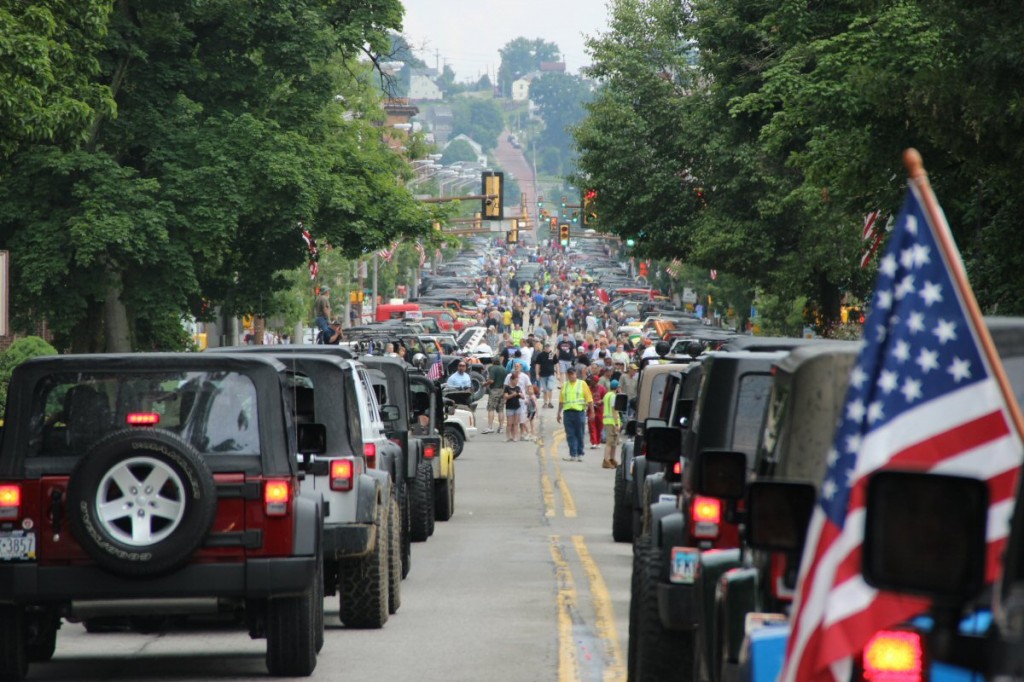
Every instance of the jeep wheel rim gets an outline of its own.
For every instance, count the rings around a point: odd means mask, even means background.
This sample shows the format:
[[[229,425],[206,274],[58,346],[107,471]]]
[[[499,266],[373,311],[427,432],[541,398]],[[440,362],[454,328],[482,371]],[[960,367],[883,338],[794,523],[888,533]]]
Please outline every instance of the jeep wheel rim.
[[[96,495],[97,521],[104,531],[117,541],[127,545],[141,547],[155,544],[171,535],[181,523],[185,510],[186,487],[180,475],[172,468],[160,460],[148,457],[135,457],[120,462],[109,470],[101,480]]]

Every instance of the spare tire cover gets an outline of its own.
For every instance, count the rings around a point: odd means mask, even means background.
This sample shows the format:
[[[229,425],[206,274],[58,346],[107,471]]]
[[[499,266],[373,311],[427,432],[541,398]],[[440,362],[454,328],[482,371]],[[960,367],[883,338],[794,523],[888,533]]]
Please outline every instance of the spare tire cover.
[[[100,566],[113,573],[126,576],[145,576],[169,572],[183,565],[200,545],[209,531],[216,513],[217,499],[213,475],[201,455],[190,445],[171,432],[149,429],[125,429],[103,438],[82,458],[71,473],[67,491],[69,524],[76,540]]]

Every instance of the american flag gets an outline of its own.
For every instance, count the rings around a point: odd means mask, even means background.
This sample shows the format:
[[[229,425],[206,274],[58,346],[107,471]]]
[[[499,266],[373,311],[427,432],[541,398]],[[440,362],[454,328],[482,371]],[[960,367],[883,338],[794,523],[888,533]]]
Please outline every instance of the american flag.
[[[436,381],[441,379],[443,374],[443,366],[440,352],[437,352],[435,359],[428,371],[427,375],[428,379]]]
[[[926,600],[877,591],[866,584],[860,573],[867,477],[882,468],[912,469],[980,477],[988,481],[990,492],[987,578],[994,579],[1005,543],[1021,456],[1021,440],[995,374],[981,343],[986,330],[975,329],[969,310],[976,310],[972,292],[955,284],[963,269],[954,246],[949,254],[940,248],[940,240],[953,243],[939,209],[933,209],[940,224],[933,224],[921,203],[929,187],[917,188],[913,182],[879,268],[872,308],[864,327],[865,345],[852,372],[844,408],[828,458],[829,465],[809,529],[801,566],[782,682],[849,680],[854,658],[878,629],[896,624],[929,608]]]
[[[874,256],[884,237],[885,232],[878,223],[878,219],[880,215],[880,211],[874,210],[865,215],[862,231],[862,238],[865,243],[861,258],[860,265],[862,269],[866,267]]]
[[[309,256],[308,267],[311,280],[316,280],[318,272],[318,264],[319,254],[316,242],[312,237],[309,231],[303,228],[302,223],[299,223],[303,240],[306,244],[309,252]]]
[[[420,257],[419,262],[419,266],[422,267],[425,263],[427,259],[424,247],[421,242],[417,242],[416,247]]]
[[[390,247],[387,247],[377,252],[377,255],[386,262],[390,262],[394,255],[401,241],[401,239],[391,242]]]
[[[710,272],[710,279],[712,280],[716,280],[718,275],[717,269],[711,269]]]

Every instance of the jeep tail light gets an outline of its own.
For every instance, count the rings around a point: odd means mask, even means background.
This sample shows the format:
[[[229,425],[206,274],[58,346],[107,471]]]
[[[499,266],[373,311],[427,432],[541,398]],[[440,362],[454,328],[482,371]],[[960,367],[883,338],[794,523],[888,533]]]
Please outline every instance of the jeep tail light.
[[[154,426],[160,423],[160,415],[155,412],[134,412],[126,414],[126,422],[128,426]]]
[[[919,682],[924,679],[923,647],[920,633],[908,630],[882,630],[874,635],[862,652],[862,665],[864,679],[874,682]]]
[[[264,492],[265,512],[267,516],[282,516],[287,514],[291,495],[291,490],[289,482],[285,480],[267,480],[265,483]]]
[[[717,537],[721,518],[721,501],[716,498],[697,496],[693,500],[691,509],[692,535],[696,538],[708,539]]]
[[[332,460],[330,466],[330,489],[337,491],[349,491],[353,489],[354,469],[354,460],[345,458]]]
[[[15,484],[5,484],[0,486],[0,519],[13,519],[18,518],[20,510],[21,498],[21,489],[19,485]]]
[[[433,459],[436,455],[437,448],[435,444],[429,443],[424,446],[424,455],[425,459]]]
[[[673,474],[678,475],[682,474],[681,473],[681,469],[682,467],[681,462],[677,461],[673,466]]]
[[[376,445],[373,443],[365,443],[363,450],[367,469],[376,469],[376,460],[377,454]]]

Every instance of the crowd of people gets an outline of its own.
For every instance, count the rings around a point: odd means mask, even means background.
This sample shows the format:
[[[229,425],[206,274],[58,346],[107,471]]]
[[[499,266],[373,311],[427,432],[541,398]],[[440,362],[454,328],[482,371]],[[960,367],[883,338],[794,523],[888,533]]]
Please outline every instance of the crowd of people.
[[[486,276],[479,280],[478,321],[487,328],[483,342],[496,353],[486,371],[487,403],[487,427],[481,432],[504,434],[508,442],[532,441],[538,436],[537,418],[538,410],[554,410],[557,422],[564,425],[569,452],[566,461],[582,462],[588,442],[591,449],[603,449],[603,467],[616,468],[617,447],[624,415],[615,410],[615,397],[622,394],[630,399],[636,396],[638,371],[642,360],[656,355],[648,338],[635,345],[628,333],[617,333],[621,325],[633,321],[615,312],[600,297],[584,271],[560,250],[545,252],[537,248],[526,255],[526,261],[540,265],[529,269],[534,275],[526,280],[510,254],[486,257],[482,265]]]

